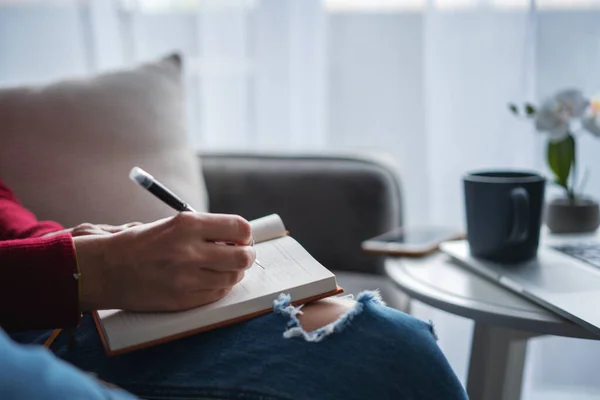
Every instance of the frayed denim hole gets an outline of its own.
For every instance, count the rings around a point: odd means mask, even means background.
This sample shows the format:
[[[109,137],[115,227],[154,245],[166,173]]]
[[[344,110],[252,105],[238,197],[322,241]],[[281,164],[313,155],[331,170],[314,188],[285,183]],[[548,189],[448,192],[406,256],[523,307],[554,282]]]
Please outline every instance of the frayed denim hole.
[[[366,304],[371,303],[385,305],[378,291],[364,291],[359,294],[357,298],[356,303],[351,309],[341,316],[335,321],[313,331],[308,332],[303,329],[299,321],[297,316],[302,314],[301,307],[295,307],[291,305],[291,298],[289,294],[282,293],[274,302],[273,307],[276,313],[289,317],[283,337],[287,339],[295,337],[303,337],[305,341],[314,343],[322,341],[326,337],[336,332],[341,332],[349,325],[353,318],[362,312]]]
[[[368,291],[363,291],[358,294],[357,301],[364,304],[371,303],[385,306],[386,304],[383,300],[379,291],[380,290],[370,290]]]

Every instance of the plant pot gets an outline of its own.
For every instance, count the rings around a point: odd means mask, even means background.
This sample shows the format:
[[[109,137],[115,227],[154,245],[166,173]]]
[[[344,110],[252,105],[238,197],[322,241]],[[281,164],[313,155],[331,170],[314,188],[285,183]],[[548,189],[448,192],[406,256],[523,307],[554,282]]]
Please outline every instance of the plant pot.
[[[556,198],[547,203],[545,213],[545,222],[552,233],[583,233],[594,232],[600,224],[600,214],[598,202],[590,199],[580,199]]]

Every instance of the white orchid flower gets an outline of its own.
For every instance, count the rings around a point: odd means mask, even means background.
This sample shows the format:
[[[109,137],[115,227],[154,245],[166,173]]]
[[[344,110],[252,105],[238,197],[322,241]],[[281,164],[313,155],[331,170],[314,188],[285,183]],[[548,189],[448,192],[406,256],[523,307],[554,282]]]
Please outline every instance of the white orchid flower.
[[[544,101],[538,111],[535,118],[535,126],[538,131],[548,132],[550,141],[557,142],[566,138],[570,132],[572,119],[582,117],[588,107],[589,102],[578,89],[567,89],[559,92],[552,97]]]
[[[600,137],[600,95],[596,95],[590,102],[590,106],[587,111],[586,114],[582,120],[582,124],[584,128],[595,136]]]

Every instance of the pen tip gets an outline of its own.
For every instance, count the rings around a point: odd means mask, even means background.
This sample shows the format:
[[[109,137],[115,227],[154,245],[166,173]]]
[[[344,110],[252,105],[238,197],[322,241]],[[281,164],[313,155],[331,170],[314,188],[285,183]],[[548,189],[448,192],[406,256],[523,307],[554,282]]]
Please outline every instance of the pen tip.
[[[148,188],[152,185],[152,176],[146,172],[142,169],[136,166],[132,168],[129,174],[129,178],[133,181],[137,183],[147,189]]]

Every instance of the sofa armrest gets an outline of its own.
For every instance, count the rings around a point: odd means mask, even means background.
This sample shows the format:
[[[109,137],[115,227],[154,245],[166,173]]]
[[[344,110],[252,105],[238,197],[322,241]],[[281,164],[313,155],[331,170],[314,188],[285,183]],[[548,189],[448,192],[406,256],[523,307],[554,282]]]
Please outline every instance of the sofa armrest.
[[[365,254],[360,247],[362,241],[401,225],[402,221],[400,183],[392,169],[376,159],[360,156],[244,154],[203,152],[199,154],[207,187],[211,212],[239,214],[249,220],[273,213],[279,213],[291,235],[303,245],[315,258],[329,269],[373,273],[381,273],[382,257]]]

